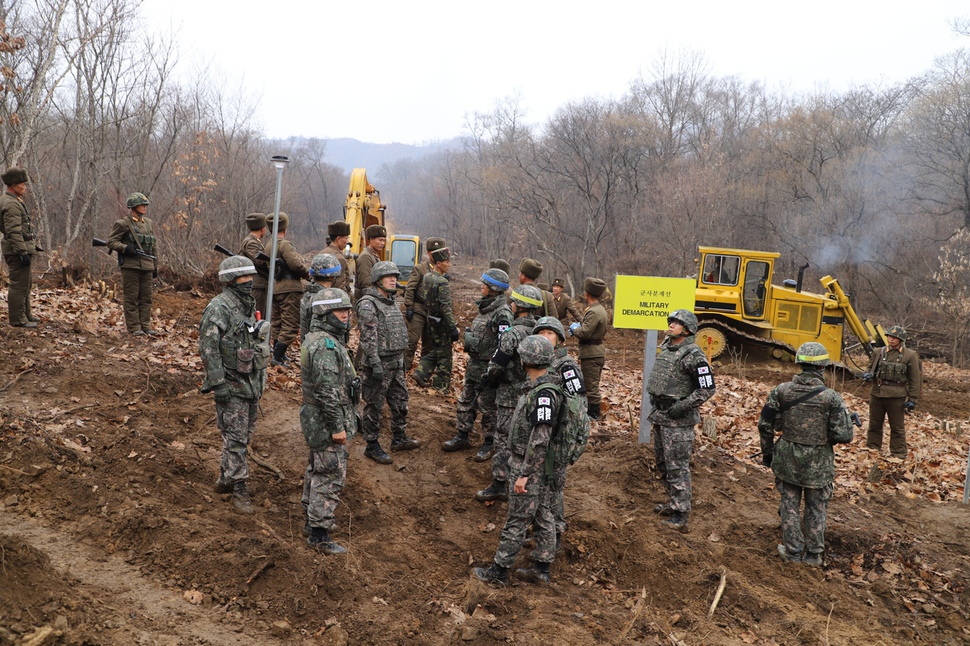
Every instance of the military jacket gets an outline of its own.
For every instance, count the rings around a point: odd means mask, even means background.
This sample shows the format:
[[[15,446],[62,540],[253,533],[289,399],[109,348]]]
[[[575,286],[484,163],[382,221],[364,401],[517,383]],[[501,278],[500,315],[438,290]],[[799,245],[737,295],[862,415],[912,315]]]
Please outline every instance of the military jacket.
[[[527,489],[542,483],[546,453],[562,403],[560,395],[555,390],[538,388],[545,383],[556,383],[556,377],[547,373],[534,380],[526,383],[526,388],[517,401],[513,415],[508,440],[508,447],[510,451],[510,482],[522,477],[529,478]],[[565,466],[554,473],[550,482],[544,483],[553,490],[561,490],[565,482]]]
[[[25,202],[19,197],[5,191],[0,198],[0,232],[3,236],[0,246],[3,255],[33,255],[36,251],[35,236],[30,215]]]
[[[346,347],[338,340],[342,334],[328,325],[323,317],[314,317],[311,324],[311,330],[301,348],[302,402],[300,413],[301,428],[309,448],[313,451],[322,451],[333,444],[332,435],[346,431],[348,441],[356,434],[356,396],[352,391],[356,373]]]
[[[403,315],[393,295],[385,296],[375,288],[368,288],[363,294],[356,307],[360,337],[360,348],[363,356],[361,365],[371,366],[401,358],[403,368],[403,352],[407,349],[408,339],[407,326]]]
[[[259,238],[253,233],[249,233],[242,242],[241,249],[239,255],[247,257],[254,262],[257,273],[254,277],[253,284],[254,289],[262,289],[264,290],[268,288],[268,262],[264,260],[257,260],[257,256],[264,252],[264,241]]]
[[[498,348],[500,338],[511,326],[513,322],[513,317],[506,294],[502,293],[498,295],[481,298],[476,301],[479,313],[473,321],[471,326],[464,331],[464,349],[472,360],[489,361]]]
[[[522,394],[527,391],[529,383],[525,371],[520,362],[517,348],[520,342],[530,335],[536,320],[530,315],[526,315],[515,318],[508,330],[500,336],[498,349],[490,361],[488,371],[501,370],[501,378],[496,391],[496,401],[497,405],[510,408],[514,407]]]
[[[457,329],[457,326],[453,311],[449,280],[447,276],[433,270],[423,277],[417,295],[425,304],[427,309],[428,323],[433,331],[437,330],[446,334]]]
[[[229,385],[232,395],[244,399],[258,399],[262,395],[265,371],[269,361],[269,347],[259,341],[256,328],[254,299],[226,285],[223,292],[213,298],[203,312],[199,328],[199,351],[205,371],[202,392],[208,392],[224,382]]]
[[[835,475],[833,444],[852,442],[853,429],[848,412],[840,395],[833,390],[825,388],[822,373],[817,371],[806,371],[794,377],[792,381],[781,385],[772,390],[762,412],[758,425],[763,457],[770,460],[772,471],[782,481],[802,487],[821,488],[833,483]],[[818,393],[799,403],[794,401],[820,389]],[[774,438],[776,430],[781,430],[782,436],[775,443]]]
[[[324,249],[321,253],[331,255],[337,258],[341,266],[341,271],[332,286],[347,292],[349,291],[349,265],[346,257],[340,249],[331,244]]]
[[[583,315],[580,327],[573,334],[579,341],[579,359],[605,357],[605,349],[602,343],[607,331],[608,323],[608,317],[604,308],[599,302],[594,302]]]
[[[557,382],[567,394],[586,397],[586,390],[580,365],[569,355],[565,346],[558,346],[555,352],[555,357],[548,369],[549,374],[557,378]]]
[[[568,320],[570,316],[576,321],[582,321],[583,315],[573,301],[569,294],[563,291],[557,295],[553,294],[553,304],[554,310],[549,314],[559,319],[563,323],[564,327],[568,327]]]
[[[323,286],[314,281],[309,283],[305,288],[300,307],[300,337],[301,343],[309,332],[312,316],[312,303],[316,294],[323,289]]]
[[[921,362],[917,353],[902,344],[899,350],[892,350],[887,347],[877,349],[870,363],[869,371],[873,376],[873,384],[871,394],[876,397],[887,398],[893,398],[904,397],[916,403],[921,391]]]
[[[704,353],[694,342],[694,336],[688,336],[680,344],[672,344],[670,338],[665,339],[656,358],[656,362],[648,380],[647,389],[655,403],[653,409],[648,418],[651,422],[667,426],[694,426],[700,422],[699,406],[715,393],[715,388],[711,368]],[[678,418],[668,415],[667,410],[672,402],[685,401],[690,410],[683,416]]]
[[[427,309],[423,299],[418,292],[424,276],[428,274],[432,269],[430,263],[424,262],[416,265],[410,274],[404,296],[405,309],[411,309],[416,313],[422,315],[427,315]]]
[[[309,268],[291,242],[285,238],[278,238],[277,251],[277,262],[281,261],[286,267],[281,277],[276,278],[274,284],[274,294],[283,294],[303,291],[303,284],[301,279],[309,279]],[[264,246],[264,252],[267,256],[272,257],[272,236],[267,236],[267,240]]]
[[[137,255],[127,255],[123,252],[129,245],[141,250],[147,254],[157,256],[156,249],[156,239],[152,222],[150,219],[144,217],[136,221],[129,215],[116,221],[108,238],[107,243],[108,248],[117,252],[120,266],[125,269],[135,269],[145,271],[151,271],[157,269],[157,260]]]
[[[363,296],[366,290],[372,288],[371,271],[373,267],[380,259],[378,255],[369,247],[365,247],[358,257],[355,262],[355,302]]]

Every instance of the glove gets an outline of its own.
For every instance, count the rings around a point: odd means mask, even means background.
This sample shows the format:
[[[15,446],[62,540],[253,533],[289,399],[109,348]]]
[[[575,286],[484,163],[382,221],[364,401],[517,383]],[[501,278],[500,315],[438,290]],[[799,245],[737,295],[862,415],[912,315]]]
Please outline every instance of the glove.
[[[568,331],[569,336],[573,336],[577,330],[582,326],[579,322],[574,322],[569,326]]]
[[[670,418],[681,418],[686,415],[690,407],[684,400],[679,400],[670,406],[666,413]]]
[[[873,378],[873,374],[870,372],[866,372],[861,375],[861,377],[863,381],[870,382]]]
[[[454,328],[450,333],[449,337],[450,337],[451,342],[457,342],[460,337],[460,333],[458,329]]]
[[[409,308],[405,310],[405,317],[408,322],[412,322],[411,321],[413,317],[414,313],[413,309]]]
[[[762,454],[762,462],[765,467],[770,467],[772,462],[772,454]]]
[[[227,383],[221,383],[213,388],[215,400],[218,403],[224,404],[229,402],[231,398],[231,389]]]
[[[30,266],[31,262],[30,255],[26,254],[24,254],[20,256],[20,260],[22,267],[26,268]]]
[[[910,411],[914,410],[916,406],[916,402],[910,400],[905,402],[904,407],[905,411]]]
[[[136,254],[136,247],[132,245],[127,245],[124,250],[123,253],[126,255],[130,255],[132,256]]]

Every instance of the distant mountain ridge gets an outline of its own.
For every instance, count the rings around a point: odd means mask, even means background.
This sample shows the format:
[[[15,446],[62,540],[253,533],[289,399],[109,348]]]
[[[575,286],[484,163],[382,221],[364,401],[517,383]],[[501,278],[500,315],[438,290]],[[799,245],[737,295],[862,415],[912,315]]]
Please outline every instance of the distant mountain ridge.
[[[418,159],[444,150],[460,148],[462,144],[461,138],[457,138],[425,144],[415,145],[398,143],[384,144],[367,143],[351,138],[326,139],[325,161],[349,172],[358,167],[366,168],[375,172],[384,164],[391,164],[403,159]]]

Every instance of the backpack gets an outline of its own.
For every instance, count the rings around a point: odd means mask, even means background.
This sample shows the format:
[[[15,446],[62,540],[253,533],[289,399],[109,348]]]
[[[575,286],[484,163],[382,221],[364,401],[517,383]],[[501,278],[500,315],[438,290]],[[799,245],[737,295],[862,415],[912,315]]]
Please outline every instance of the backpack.
[[[584,397],[577,395],[570,395],[561,387],[552,383],[545,383],[539,389],[555,390],[561,402],[558,414],[546,453],[544,468],[546,479],[550,479],[555,471],[575,464],[584,452],[587,446],[590,434],[590,424],[587,403]]]

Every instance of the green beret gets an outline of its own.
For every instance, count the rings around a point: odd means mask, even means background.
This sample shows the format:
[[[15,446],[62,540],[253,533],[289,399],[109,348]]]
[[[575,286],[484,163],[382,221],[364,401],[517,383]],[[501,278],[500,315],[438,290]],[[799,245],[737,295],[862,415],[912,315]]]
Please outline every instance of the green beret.
[[[522,259],[519,269],[520,273],[533,280],[537,280],[542,272],[543,268],[542,264],[538,261],[530,258]]]
[[[588,277],[584,280],[583,287],[584,291],[595,298],[599,298],[605,291],[607,287],[606,283],[601,279],[592,277]]]
[[[345,221],[341,220],[328,224],[328,235],[333,239],[340,236],[350,236],[350,225]]]
[[[385,226],[379,225],[372,225],[366,228],[365,235],[366,239],[370,240],[376,238],[387,237],[387,230]]]
[[[245,220],[248,228],[251,231],[256,231],[266,227],[266,215],[261,213],[251,213],[246,216]]]
[[[16,167],[11,167],[0,176],[5,186],[10,186],[22,183],[25,183],[29,181],[26,169]]]

